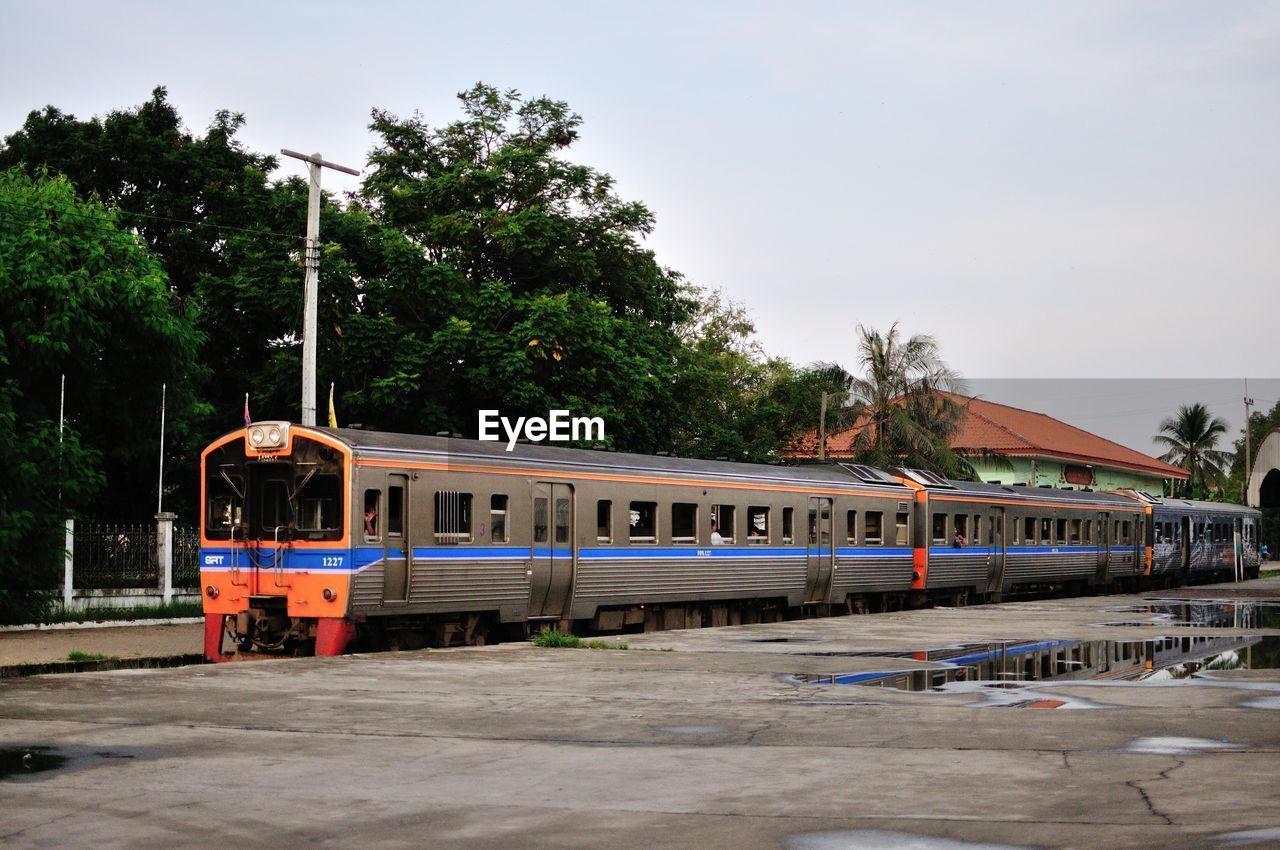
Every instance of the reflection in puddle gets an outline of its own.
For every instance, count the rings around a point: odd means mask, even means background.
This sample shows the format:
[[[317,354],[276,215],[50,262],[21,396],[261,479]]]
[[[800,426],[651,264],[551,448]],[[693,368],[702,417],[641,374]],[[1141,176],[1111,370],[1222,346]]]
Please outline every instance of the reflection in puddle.
[[[972,842],[901,832],[882,830],[832,830],[796,834],[784,837],[781,842],[785,850],[1020,850],[1012,845]]]
[[[1190,755],[1202,752],[1239,749],[1240,745],[1218,740],[1169,736],[1167,737],[1147,737],[1136,739],[1123,748],[1123,752],[1177,756]]]
[[[1280,827],[1259,829],[1221,834],[1215,837],[1221,847],[1246,847],[1262,845],[1275,846],[1280,844]]]
[[[1141,604],[1107,609],[1113,612],[1146,615],[1141,619],[1131,619],[1098,624],[1108,626],[1139,627],[1187,627],[1253,629],[1280,629],[1280,604],[1267,601],[1214,601],[1152,600]]]
[[[980,684],[983,689],[1017,689],[1036,682],[1083,681],[1100,682],[1132,682],[1188,679],[1201,672],[1250,669],[1274,669],[1280,666],[1280,636],[1227,636],[1211,635],[1166,637],[1129,641],[1094,640],[1004,641],[981,644],[965,644],[911,653],[859,653],[866,657],[909,658],[914,661],[939,663],[944,666],[929,668],[904,667],[899,669],[829,674],[800,674],[793,678],[804,683],[882,687],[911,691],[940,690],[957,691],[962,683]]]

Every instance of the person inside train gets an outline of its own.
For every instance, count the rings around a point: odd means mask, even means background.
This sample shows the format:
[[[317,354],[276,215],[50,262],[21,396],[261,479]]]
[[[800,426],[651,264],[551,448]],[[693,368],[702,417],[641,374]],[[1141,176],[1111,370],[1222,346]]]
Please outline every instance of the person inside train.
[[[377,503],[376,494],[373,497],[366,500],[366,504],[364,518],[365,535],[369,537],[376,537],[377,533]]]
[[[723,545],[725,541],[718,529],[718,524],[714,517],[711,521],[711,541],[712,545]]]
[[[954,548],[961,548],[967,545],[967,541],[959,527],[956,527],[954,533],[952,544]]]

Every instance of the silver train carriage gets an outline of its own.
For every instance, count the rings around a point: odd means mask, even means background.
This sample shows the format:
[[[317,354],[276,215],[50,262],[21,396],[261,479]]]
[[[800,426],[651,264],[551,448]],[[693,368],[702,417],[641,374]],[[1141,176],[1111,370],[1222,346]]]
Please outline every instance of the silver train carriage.
[[[538,624],[612,632],[721,625],[881,607],[927,597],[998,597],[1018,587],[1110,583],[1143,573],[1142,546],[1151,506],[1129,496],[944,481],[914,470],[880,470],[858,465],[780,466],[685,459],[519,444],[509,453],[501,443],[261,422],[227,433],[202,453],[201,578],[205,615],[205,654],[224,661],[231,650],[339,654],[357,637],[368,647],[483,643],[493,632],[522,634]]]

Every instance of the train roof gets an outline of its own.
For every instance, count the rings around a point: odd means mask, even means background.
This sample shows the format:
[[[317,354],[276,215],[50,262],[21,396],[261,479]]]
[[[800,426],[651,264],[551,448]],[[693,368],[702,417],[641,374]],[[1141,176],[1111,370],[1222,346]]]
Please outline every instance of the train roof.
[[[680,476],[694,475],[732,480],[833,486],[878,491],[901,498],[909,497],[911,489],[889,476],[855,472],[851,465],[831,464],[791,466],[649,455],[524,443],[517,443],[509,453],[505,441],[480,441],[458,437],[417,435],[344,428],[314,428],[340,440],[361,456],[377,455],[392,458],[407,458],[415,455],[444,456],[451,462],[466,459],[508,462],[517,465],[535,464],[584,471],[592,470]]]
[[[921,475],[917,470],[897,470],[904,476],[918,480],[926,490],[935,494],[980,499],[996,499],[1045,503],[1046,502],[1079,505],[1083,503],[1101,508],[1108,507],[1136,508],[1136,500],[1129,496],[1104,491],[1070,490],[1047,487],[1035,487],[945,479],[927,474]]]
[[[1206,514],[1256,516],[1260,516],[1260,511],[1251,507],[1239,504],[1156,496],[1144,491],[1124,490],[1123,494],[1131,494],[1143,502],[1152,506],[1155,511],[1193,512]]]

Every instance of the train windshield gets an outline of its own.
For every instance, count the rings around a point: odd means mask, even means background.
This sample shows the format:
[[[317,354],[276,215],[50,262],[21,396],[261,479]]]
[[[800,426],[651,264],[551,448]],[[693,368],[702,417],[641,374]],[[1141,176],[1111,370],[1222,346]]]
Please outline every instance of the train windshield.
[[[206,537],[213,540],[294,540],[325,541],[342,539],[345,523],[344,474],[341,453],[299,435],[294,439],[291,455],[259,459],[245,457],[243,441],[233,441],[209,453],[206,459],[204,522]]]

